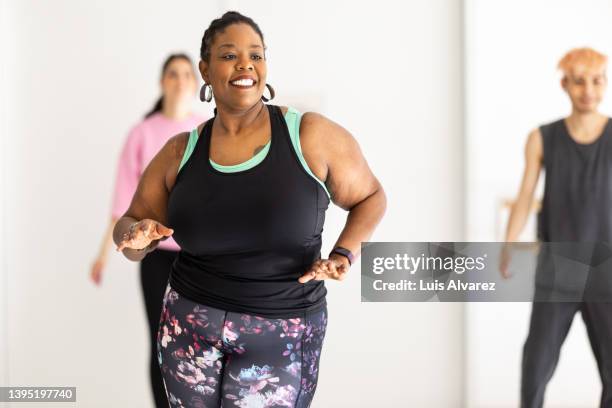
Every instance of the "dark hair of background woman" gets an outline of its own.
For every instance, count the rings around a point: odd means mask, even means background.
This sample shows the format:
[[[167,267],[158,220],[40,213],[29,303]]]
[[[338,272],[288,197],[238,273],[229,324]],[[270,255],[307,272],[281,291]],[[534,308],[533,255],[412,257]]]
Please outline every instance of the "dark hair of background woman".
[[[179,53],[175,54],[172,54],[167,57],[162,67],[162,75],[161,73],[162,79],[165,74],[170,64],[176,59],[181,59],[186,60],[193,68],[193,62],[189,56],[183,53]],[[162,111],[163,107],[163,95],[158,98],[158,99],[152,110],[148,112],[145,116],[147,118],[158,112]]]
[[[248,24],[260,37],[264,44],[263,34],[259,27],[252,19],[241,14],[235,11],[228,11],[222,15],[222,17],[212,21],[210,25],[206,30],[202,39],[200,54],[201,59],[209,63],[210,53],[210,48],[216,34],[225,30],[225,28],[233,24],[240,23]]]

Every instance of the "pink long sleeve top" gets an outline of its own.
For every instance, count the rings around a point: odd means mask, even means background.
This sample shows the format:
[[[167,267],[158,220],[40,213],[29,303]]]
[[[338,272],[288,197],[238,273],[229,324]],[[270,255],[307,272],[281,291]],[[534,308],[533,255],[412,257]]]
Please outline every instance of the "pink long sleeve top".
[[[139,179],[145,168],[157,153],[171,137],[181,132],[190,131],[206,120],[206,117],[197,114],[193,114],[182,120],[173,120],[158,112],[140,122],[131,129],[126,139],[119,159],[112,205],[112,217],[120,218],[127,210],[138,185]],[[166,240],[160,242],[158,248],[177,251],[181,249],[171,236]]]

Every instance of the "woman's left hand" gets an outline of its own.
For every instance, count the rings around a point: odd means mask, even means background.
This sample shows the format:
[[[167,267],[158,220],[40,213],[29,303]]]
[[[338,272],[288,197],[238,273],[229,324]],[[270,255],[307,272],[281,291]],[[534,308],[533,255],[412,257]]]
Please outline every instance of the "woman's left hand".
[[[311,280],[316,280],[333,279],[341,281],[345,278],[350,266],[348,259],[340,255],[332,254],[329,259],[319,259],[314,262],[308,271],[297,280],[301,283],[305,283]]]

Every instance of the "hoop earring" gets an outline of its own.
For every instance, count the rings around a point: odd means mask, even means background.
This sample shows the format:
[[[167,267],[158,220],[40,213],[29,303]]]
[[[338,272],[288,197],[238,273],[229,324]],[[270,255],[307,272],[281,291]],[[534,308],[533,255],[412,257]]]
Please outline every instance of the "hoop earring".
[[[210,102],[212,99],[213,95],[212,86],[209,84],[205,84],[201,87],[200,92],[200,100],[203,102]],[[210,92],[208,96],[207,94],[207,89],[210,88]]]
[[[262,95],[261,99],[265,102],[267,102],[275,98],[275,93],[274,89],[270,84],[266,83],[266,87],[267,87],[270,93],[270,98],[268,98],[263,95]]]

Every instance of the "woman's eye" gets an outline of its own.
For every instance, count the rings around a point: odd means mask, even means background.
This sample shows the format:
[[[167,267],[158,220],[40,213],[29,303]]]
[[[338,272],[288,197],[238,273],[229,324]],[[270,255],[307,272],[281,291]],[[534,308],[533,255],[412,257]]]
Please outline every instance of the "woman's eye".
[[[235,57],[236,56],[232,54],[229,54],[225,55],[221,58],[228,60],[234,59]]]
[[[252,57],[252,59],[256,60],[260,60],[264,58],[261,55],[257,54],[253,54]]]

